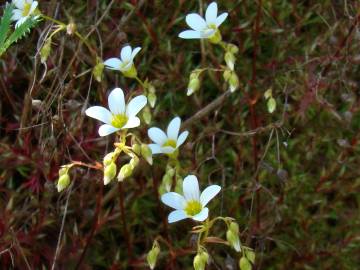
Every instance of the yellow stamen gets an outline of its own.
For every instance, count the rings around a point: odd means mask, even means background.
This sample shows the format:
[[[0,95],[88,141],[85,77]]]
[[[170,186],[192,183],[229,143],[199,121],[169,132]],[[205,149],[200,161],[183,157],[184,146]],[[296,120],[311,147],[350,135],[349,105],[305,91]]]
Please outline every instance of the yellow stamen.
[[[175,140],[169,139],[162,145],[164,147],[169,146],[175,148],[176,148],[177,142]]]
[[[23,17],[25,17],[29,15],[31,7],[31,4],[27,3],[25,3],[24,6],[22,14]]]
[[[202,211],[202,206],[200,202],[195,200],[190,200],[192,201],[188,201],[186,205],[184,211],[185,209],[186,214],[190,216],[194,216]]]
[[[128,117],[124,114],[117,114],[115,115],[114,113],[111,123],[111,125],[115,127],[116,128],[122,128],[127,123],[128,119]]]

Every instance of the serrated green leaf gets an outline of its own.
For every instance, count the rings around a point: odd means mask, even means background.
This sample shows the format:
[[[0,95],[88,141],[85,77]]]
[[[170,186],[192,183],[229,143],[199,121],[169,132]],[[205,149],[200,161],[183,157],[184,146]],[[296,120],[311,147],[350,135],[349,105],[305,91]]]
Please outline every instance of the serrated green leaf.
[[[30,32],[30,29],[34,27],[38,22],[39,21],[34,18],[30,18],[27,20],[22,24],[14,30],[14,31],[5,42],[3,46],[0,47],[0,56],[14,43],[15,43],[22,38],[29,32]]]
[[[13,8],[13,5],[7,5],[4,11],[3,15],[1,19],[0,26],[0,48],[3,47],[5,41],[8,33],[10,29],[11,25],[11,20]]]

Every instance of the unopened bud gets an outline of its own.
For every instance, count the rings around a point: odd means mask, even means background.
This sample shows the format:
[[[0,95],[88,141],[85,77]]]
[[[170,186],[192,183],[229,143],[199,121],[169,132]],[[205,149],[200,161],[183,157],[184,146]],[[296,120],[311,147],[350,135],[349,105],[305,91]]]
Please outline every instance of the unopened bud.
[[[111,162],[110,164],[105,167],[104,173],[104,177],[103,182],[104,180],[104,185],[106,185],[112,181],[115,177],[116,175],[117,167],[115,163],[116,162]]]
[[[226,63],[229,68],[229,69],[233,71],[234,70],[234,66],[236,59],[233,53],[229,52],[226,52],[224,58]]]
[[[226,238],[229,244],[238,252],[240,252],[241,251],[240,242],[238,234],[234,233],[231,229],[228,229],[226,233]]]
[[[117,177],[118,181],[122,181],[128,177],[131,176],[132,173],[134,168],[133,167],[131,164],[126,164],[122,166]]]
[[[138,157],[134,155],[130,161],[129,163],[133,168],[134,170],[135,168],[138,164],[139,162],[139,158]]]
[[[195,270],[204,270],[206,265],[208,261],[209,256],[207,252],[203,251],[201,251],[194,257],[193,264]]]
[[[141,147],[141,152],[142,158],[143,156],[145,160],[146,160],[151,166],[153,162],[152,153],[152,152],[150,148],[147,144],[142,144]]]
[[[103,159],[103,163],[104,167],[105,167],[111,164],[112,163],[113,163],[114,152],[111,152],[107,154]]]
[[[49,39],[47,39],[40,51],[41,63],[45,64],[51,52],[51,43],[52,41],[50,37]]]
[[[94,78],[97,80],[95,81],[101,82],[103,74],[104,66],[103,62],[100,60],[98,60],[97,63],[93,69],[92,74],[93,72]]]
[[[193,94],[195,92],[199,90],[200,86],[200,81],[198,77],[191,79],[189,82],[187,89],[187,96],[189,96]]]
[[[233,92],[239,87],[239,81],[238,77],[235,72],[232,72],[230,77],[229,80],[230,91]]]
[[[142,115],[145,122],[145,123],[149,125],[151,121],[152,117],[149,106],[145,106],[145,107],[142,111]]]
[[[148,252],[147,257],[147,262],[150,268],[150,269],[154,269],[156,265],[157,259],[160,252],[160,247],[157,241],[154,241],[154,243],[152,249]]]
[[[140,156],[141,154],[141,146],[138,144],[136,143],[132,145],[132,149],[135,154]]]
[[[251,270],[252,268],[252,266],[248,259],[246,257],[242,257],[239,262],[239,264],[240,270]]]
[[[72,22],[68,24],[66,28],[68,36],[69,35],[73,35],[76,31],[77,28],[75,23],[73,22]]]
[[[154,107],[156,103],[157,98],[155,92],[155,88],[152,84],[148,84],[148,91],[149,91],[147,96],[149,103],[152,109],[153,107],[154,109]]]
[[[226,50],[234,54],[237,54],[239,50],[239,48],[234,44],[228,43],[226,47]]]
[[[60,192],[69,186],[70,182],[70,178],[68,174],[67,173],[62,175],[61,175],[58,180],[57,184],[57,188],[58,192]]]

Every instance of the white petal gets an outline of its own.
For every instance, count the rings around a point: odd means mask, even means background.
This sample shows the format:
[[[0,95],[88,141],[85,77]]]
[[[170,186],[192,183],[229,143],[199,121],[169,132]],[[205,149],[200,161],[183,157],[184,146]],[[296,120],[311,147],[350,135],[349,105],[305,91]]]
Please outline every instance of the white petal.
[[[126,124],[126,125],[123,126],[122,129],[132,128],[137,127],[140,125],[140,119],[137,117],[132,117],[130,118],[129,118]]]
[[[226,13],[222,13],[218,18],[217,16],[216,21],[215,23],[218,28],[226,19],[228,15],[228,13],[224,12]]]
[[[183,31],[177,36],[184,39],[200,39],[201,37],[201,33],[197,31],[191,30],[186,30],[184,31]]]
[[[200,194],[198,180],[196,176],[194,175],[189,175],[185,177],[183,181],[183,193],[186,200],[194,200],[199,201],[200,199]]]
[[[25,17],[24,17],[18,20],[16,24],[15,23],[15,28],[17,28],[23,24],[29,17],[27,16]]]
[[[169,154],[173,153],[176,149],[170,146],[165,146],[167,147],[161,147],[161,149],[162,153]]]
[[[216,31],[216,29],[211,28],[207,28],[200,33],[202,39],[203,38],[208,38],[212,36]]]
[[[175,210],[170,213],[168,217],[168,221],[169,223],[173,223],[187,218],[187,217],[186,213],[182,210]]]
[[[186,22],[190,28],[194,29],[192,30],[200,31],[207,27],[207,25],[205,21],[199,14],[195,13],[191,13],[186,16]]]
[[[102,136],[106,136],[119,130],[119,129],[107,124],[105,124],[101,126],[100,127],[98,131],[99,135]]]
[[[203,208],[201,212],[191,218],[194,220],[199,221],[203,221],[207,219],[209,210],[206,206],[205,208]]]
[[[181,195],[175,192],[170,192],[166,193],[161,196],[161,200],[164,204],[177,210],[182,210],[184,207],[186,203],[185,198]]]
[[[185,131],[181,133],[177,140],[177,146],[176,146],[177,148],[181,146],[185,141],[189,134],[189,132],[187,131]]]
[[[216,22],[217,15],[218,9],[217,4],[216,2],[212,2],[208,7],[206,11],[205,18],[206,18],[206,22],[208,25],[211,24],[215,24]]]
[[[123,47],[121,51],[121,59],[123,62],[127,62],[131,61],[131,59],[132,51],[131,46],[127,45],[128,46]]]
[[[167,137],[170,139],[177,141],[179,131],[181,123],[181,121],[180,117],[175,117],[169,124],[167,128]]]
[[[150,139],[154,142],[159,145],[163,145],[167,140],[167,137],[165,133],[160,129],[156,127],[153,127],[148,130],[148,135]]]
[[[11,19],[15,21],[21,19],[22,17],[22,11],[18,9],[15,9],[14,11],[13,9],[13,13]]]
[[[126,111],[126,115],[131,118],[132,117],[136,116],[139,111],[147,104],[147,98],[143,94],[132,99],[127,106]]]
[[[30,11],[29,9],[29,14],[32,14],[37,7],[38,6],[38,2],[36,1],[32,3],[31,6]]]
[[[103,122],[107,124],[110,124],[112,119],[112,115],[110,111],[103,107],[99,106],[94,106],[89,108],[85,111],[85,113],[86,115],[93,118]]]
[[[208,187],[201,193],[200,197],[200,201],[203,207],[205,207],[210,200],[212,199],[220,192],[221,188],[220,186],[216,185],[212,185]]]
[[[109,58],[111,59],[107,59],[104,63],[105,66],[110,69],[116,70],[120,70],[120,66],[122,65],[122,61],[120,59],[116,58]]]
[[[156,154],[158,154],[163,153],[160,145],[156,144],[148,144],[148,146],[149,146],[151,150],[153,155]]]
[[[108,97],[108,103],[110,111],[114,114],[124,114],[125,112],[125,102],[123,90],[120,88],[116,88],[112,90]]]
[[[132,52],[131,57],[132,61],[141,49],[141,47],[137,47],[135,48],[134,49]]]
[[[26,3],[22,0],[16,0],[12,2],[14,3],[14,5],[19,9],[23,9],[24,7],[24,3]]]

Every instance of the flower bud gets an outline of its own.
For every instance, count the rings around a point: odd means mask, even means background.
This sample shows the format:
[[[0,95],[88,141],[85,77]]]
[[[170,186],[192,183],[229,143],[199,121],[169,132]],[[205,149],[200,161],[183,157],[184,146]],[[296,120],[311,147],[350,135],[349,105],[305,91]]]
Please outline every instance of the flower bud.
[[[130,161],[129,164],[133,167],[131,168],[135,169],[139,162],[139,158],[138,157],[134,155]]]
[[[242,257],[239,262],[239,264],[240,270],[250,270],[252,269],[252,265],[251,264],[247,259],[246,257]]]
[[[276,100],[272,97],[268,99],[267,104],[267,108],[269,113],[273,113],[276,109]]]
[[[171,177],[173,177],[175,174],[175,169],[173,167],[169,166],[167,166],[166,170],[166,174],[167,174]]]
[[[107,154],[103,159],[103,163],[104,167],[108,166],[109,165],[113,162],[114,152],[111,152]]]
[[[239,50],[239,49],[236,45],[229,43],[228,43],[226,47],[226,50],[233,54],[237,54]]]
[[[137,76],[137,71],[134,64],[130,67],[131,68],[125,71],[121,71],[125,77],[132,78],[136,78]]]
[[[145,106],[145,107],[142,111],[142,116],[146,124],[150,124],[152,117],[149,106]]]
[[[157,259],[160,252],[160,247],[157,241],[154,241],[154,243],[152,249],[148,252],[147,257],[147,262],[150,268],[150,269],[154,269],[156,265]]]
[[[103,62],[100,60],[99,60],[93,69],[92,74],[93,72],[94,78],[97,80],[95,81],[101,82],[103,74],[104,66]]]
[[[128,177],[131,176],[132,173],[134,168],[133,167],[131,164],[126,164],[122,166],[117,177],[118,181],[122,181]]]
[[[141,146],[138,144],[136,143],[132,145],[132,150],[135,154],[140,156],[141,154]]]
[[[57,184],[57,188],[58,192],[60,192],[69,186],[70,182],[70,178],[68,174],[67,173],[62,175],[61,175],[58,180]]]
[[[159,188],[159,192],[161,195],[166,192],[170,192],[171,190],[172,184],[172,180],[173,180],[171,176],[168,174],[164,174],[163,179],[162,177],[162,182]]]
[[[238,77],[235,72],[232,72],[230,77],[229,80],[230,91],[233,92],[239,87],[239,81]]]
[[[153,107],[154,109],[154,107],[156,103],[157,98],[155,92],[155,88],[152,84],[148,83],[147,86],[149,92],[148,93],[147,98],[152,109]]]
[[[231,70],[227,69],[226,69],[223,74],[224,79],[227,83],[228,82],[231,76],[232,72]]]
[[[147,144],[142,144],[141,147],[141,152],[142,158],[143,156],[145,160],[146,160],[151,166],[153,162],[152,153],[152,152],[150,148]]]
[[[117,167],[115,163],[116,162],[111,162],[110,164],[106,166],[104,171],[104,175],[103,182],[104,180],[104,185],[106,185],[112,181],[115,177],[116,175]]]
[[[203,251],[200,251],[194,258],[193,263],[194,269],[197,270],[204,270],[206,265],[208,261],[209,256],[207,252]]]
[[[76,31],[77,27],[75,23],[74,22],[70,22],[67,26],[66,28],[68,36],[69,35],[73,35]]]
[[[233,222],[232,222],[229,227],[229,228],[226,233],[226,237],[229,244],[238,252],[242,251],[241,250],[240,241],[238,233],[239,233],[239,229],[237,223]]]
[[[229,68],[229,69],[233,71],[234,70],[234,66],[236,59],[233,53],[232,53],[228,51],[227,53],[226,51],[224,58],[226,63]]]
[[[200,86],[200,81],[198,77],[191,79],[189,82],[187,89],[187,96],[189,96],[193,94],[195,92],[199,90]]]
[[[51,52],[51,43],[52,41],[50,37],[49,39],[47,39],[40,51],[41,63],[45,64]]]

